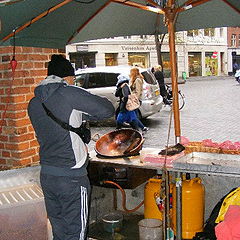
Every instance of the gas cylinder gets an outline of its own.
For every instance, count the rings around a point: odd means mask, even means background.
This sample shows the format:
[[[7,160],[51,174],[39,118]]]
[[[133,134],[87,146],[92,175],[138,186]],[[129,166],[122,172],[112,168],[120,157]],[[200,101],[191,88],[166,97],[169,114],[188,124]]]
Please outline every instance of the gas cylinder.
[[[204,224],[204,204],[205,192],[203,184],[201,179],[198,177],[191,179],[187,178],[186,180],[182,181],[182,239],[192,239],[197,232],[202,232]],[[172,223],[172,227],[176,235],[176,188],[174,185],[172,194],[173,200],[172,219],[173,219]]]
[[[156,194],[159,194],[160,192],[161,184],[162,180],[158,178],[150,178],[147,182],[145,186],[144,193],[144,218],[158,219],[162,220],[162,213],[159,209],[156,202]]]
[[[147,182],[145,186],[144,193],[144,218],[150,218],[162,220],[162,211],[164,207],[164,203],[161,204],[160,193],[161,188],[162,180],[158,175],[156,178],[150,178]],[[173,184],[171,184],[169,185],[170,201],[170,209],[172,206],[171,207],[172,202],[172,192]],[[171,208],[170,210],[170,215],[171,213]]]

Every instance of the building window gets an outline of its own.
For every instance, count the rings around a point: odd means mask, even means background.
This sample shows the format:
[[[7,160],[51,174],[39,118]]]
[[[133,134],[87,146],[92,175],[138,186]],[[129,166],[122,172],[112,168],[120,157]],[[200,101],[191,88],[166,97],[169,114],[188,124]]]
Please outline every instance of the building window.
[[[221,28],[220,29],[220,37],[223,37],[223,30],[225,29]]]
[[[206,52],[205,55],[205,75],[208,76],[217,76],[218,70],[218,61],[217,57],[218,53],[216,52]]]
[[[143,39],[147,39],[149,37],[146,35],[140,35],[140,38]]]
[[[106,53],[105,56],[105,66],[117,66],[118,64],[117,60],[118,54],[116,53]]]
[[[122,38],[127,39],[131,39],[131,36],[125,36]]]
[[[190,78],[192,76],[202,76],[202,72],[201,57],[201,52],[189,52],[188,55],[189,74]]]
[[[231,37],[231,47],[236,47],[236,34],[232,34]]]
[[[193,36],[191,37],[195,36],[198,36],[199,32],[199,30],[190,30],[188,31],[187,32],[187,36]]]
[[[170,57],[169,52],[163,52],[162,54],[163,68],[164,76],[167,77],[171,77],[171,70]]]
[[[75,64],[75,68],[76,70],[80,68],[81,69],[83,69],[89,67],[96,67],[95,54],[94,52],[74,52],[69,54],[70,58],[70,61]]]
[[[132,66],[136,66],[145,68],[149,67],[149,54],[147,53],[128,53],[128,65]]]
[[[215,35],[215,29],[213,28],[206,28],[208,29],[204,29],[204,36],[214,37]]]

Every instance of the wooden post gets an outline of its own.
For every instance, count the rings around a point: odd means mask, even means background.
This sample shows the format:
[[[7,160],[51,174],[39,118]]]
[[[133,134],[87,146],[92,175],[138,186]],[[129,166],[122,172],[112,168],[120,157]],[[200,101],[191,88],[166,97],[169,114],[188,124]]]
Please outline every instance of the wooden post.
[[[178,84],[177,63],[176,55],[175,42],[175,22],[177,15],[177,9],[175,5],[175,0],[169,0],[168,5],[166,9],[166,14],[167,22],[169,37],[169,48],[170,54],[171,76],[172,83],[173,101],[173,105],[174,123],[175,135],[176,139],[176,143],[180,142],[181,131],[180,130],[180,113],[179,109],[178,92]],[[181,185],[180,183],[177,189],[177,215],[177,219],[176,240],[181,240],[182,232],[182,220],[181,207],[182,203],[181,198]],[[181,179],[180,175],[178,178]]]
[[[173,98],[173,104],[174,122],[176,141],[176,143],[179,142],[181,134],[180,129],[180,115],[179,108],[178,93],[178,89],[177,62],[176,56],[175,41],[175,26],[176,8],[171,6],[174,6],[175,0],[170,0],[169,3],[169,7],[166,12],[166,15],[168,23],[169,43],[170,55],[171,75],[172,84]]]

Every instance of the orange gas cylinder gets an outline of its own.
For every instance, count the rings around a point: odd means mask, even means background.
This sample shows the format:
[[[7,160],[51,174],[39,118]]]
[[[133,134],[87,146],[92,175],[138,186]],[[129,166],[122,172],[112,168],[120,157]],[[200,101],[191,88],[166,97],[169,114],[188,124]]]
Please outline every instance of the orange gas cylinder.
[[[182,182],[182,239],[192,239],[198,231],[202,233],[204,224],[204,204],[205,192],[204,187],[200,178],[195,178],[191,179],[187,179]],[[172,227],[176,235],[176,188],[174,185],[173,190],[173,202],[172,217],[173,221],[172,223]]]
[[[162,213],[159,209],[157,205],[156,199],[156,195],[159,196],[162,182],[162,179],[158,178],[152,178],[150,179],[149,179],[145,186],[144,193],[144,218],[149,218],[158,219],[162,220]],[[171,183],[170,186],[170,190],[169,188],[170,194],[172,193],[172,189],[173,187]]]

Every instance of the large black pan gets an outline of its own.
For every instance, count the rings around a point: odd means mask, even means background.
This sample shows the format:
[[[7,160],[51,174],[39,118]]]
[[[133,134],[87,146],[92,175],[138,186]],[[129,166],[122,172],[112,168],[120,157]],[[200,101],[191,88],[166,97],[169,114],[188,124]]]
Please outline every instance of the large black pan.
[[[141,150],[144,139],[142,135],[139,131],[132,129],[119,129],[121,130],[116,130],[106,134],[100,137],[97,141],[95,145],[95,150],[100,157],[106,157],[115,158],[127,156],[131,156],[139,154],[140,149]]]

